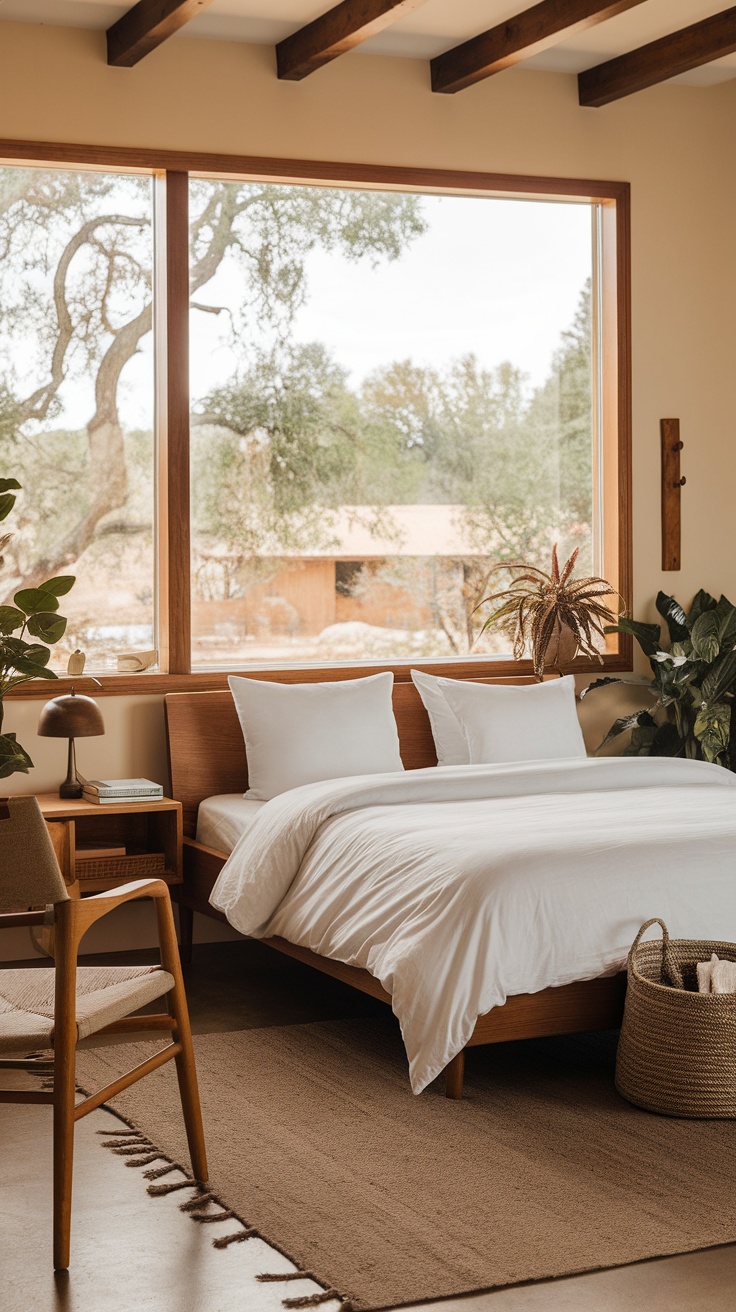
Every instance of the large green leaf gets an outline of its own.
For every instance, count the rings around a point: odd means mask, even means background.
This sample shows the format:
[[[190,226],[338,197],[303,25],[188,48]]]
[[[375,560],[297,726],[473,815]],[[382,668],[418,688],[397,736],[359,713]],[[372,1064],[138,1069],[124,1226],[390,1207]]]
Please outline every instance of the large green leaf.
[[[10,634],[23,625],[26,617],[24,612],[15,607],[9,606],[0,606],[0,634]]]
[[[11,493],[0,493],[0,521],[5,520],[13,507],[16,499]]]
[[[666,621],[671,642],[678,642],[686,640],[689,636],[686,620],[686,615],[680,604],[672,597],[661,591],[657,594],[656,603],[656,608]]]
[[[21,484],[14,478],[0,478],[0,493],[4,493],[9,490],[21,490]]]
[[[730,736],[731,706],[727,703],[714,703],[701,708],[696,718],[693,731],[696,738],[700,743],[705,761],[716,762],[727,752]]]
[[[13,669],[29,678],[39,678],[47,680],[56,680],[57,676],[54,672],[28,657],[14,657],[13,664]]]
[[[27,630],[32,636],[37,637],[50,644],[56,643],[63,635],[67,626],[67,619],[49,612],[40,612],[32,615],[28,622]]]
[[[635,727],[632,731],[630,740],[623,752],[623,756],[650,756],[653,742],[656,737],[658,730],[656,724],[639,727]]]
[[[28,773],[33,764],[31,758],[22,746],[18,744],[14,732],[4,735],[0,735],[0,778],[5,778],[15,773]]]
[[[702,681],[701,692],[703,701],[707,703],[719,700],[736,682],[736,652],[731,650],[725,652],[712,667]]]
[[[76,580],[76,576],[57,576],[43,583],[41,586],[42,591],[51,593],[53,596],[58,597],[65,595],[71,590]]]
[[[725,596],[721,596],[713,613],[719,617],[719,642],[721,651],[732,650],[736,644],[736,608]]]
[[[43,612],[57,611],[59,604],[54,594],[41,588],[31,588],[29,589],[22,589],[14,595],[14,600],[17,606],[28,616]]]
[[[696,594],[694,598],[687,616],[687,625],[691,630],[692,626],[702,613],[715,608],[717,604],[715,597],[701,588]]]
[[[26,649],[24,653],[24,658],[32,662],[37,666],[47,666],[51,655],[50,649],[44,645],[40,644],[26,644]]]
[[[651,727],[655,725],[655,721],[649,712],[644,710],[619,718],[615,721],[602,741],[595,750],[599,751],[615,738],[635,727]]]
[[[624,632],[634,636],[645,654],[650,657],[661,648],[661,629],[659,625],[640,622],[625,617],[621,617],[616,625],[606,626],[605,633]]]
[[[709,663],[713,662],[718,656],[720,651],[720,618],[716,610],[710,610],[701,614],[692,626],[691,637],[694,655]]]

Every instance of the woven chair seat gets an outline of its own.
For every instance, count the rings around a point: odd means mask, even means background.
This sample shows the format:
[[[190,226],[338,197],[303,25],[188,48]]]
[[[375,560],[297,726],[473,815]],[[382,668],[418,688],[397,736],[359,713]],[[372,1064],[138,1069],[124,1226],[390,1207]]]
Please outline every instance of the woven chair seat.
[[[175,986],[172,975],[156,966],[143,967],[80,967],[77,971],[77,995],[76,1014],[78,1039],[82,1039],[167,993]],[[0,969],[0,1053],[13,1053],[30,1049],[53,1047],[55,969]]]

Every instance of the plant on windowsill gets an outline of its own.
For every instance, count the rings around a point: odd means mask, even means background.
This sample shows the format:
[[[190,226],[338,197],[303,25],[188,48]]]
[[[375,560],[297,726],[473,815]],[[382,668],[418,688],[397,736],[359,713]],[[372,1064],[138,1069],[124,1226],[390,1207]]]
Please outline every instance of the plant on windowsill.
[[[736,716],[732,715],[736,688],[736,607],[722,595],[718,601],[704,590],[698,591],[687,614],[675,599],[660,591],[655,606],[668,627],[670,650],[663,650],[661,626],[620,618],[613,630],[632,634],[649,660],[653,675],[652,680],[605,678],[591,684],[586,693],[604,685],[622,683],[646,686],[653,700],[649,707],[617,719],[597,750],[630,729],[632,735],[623,755],[681,756],[715,763],[736,770]]]
[[[69,592],[75,581],[75,576],[59,576],[46,581],[40,587],[21,589],[14,594],[13,605],[0,605],[0,779],[18,772],[27,773],[33,764],[29,755],[18,742],[14,733],[2,733],[5,693],[33,679],[57,680],[57,675],[47,668],[51,653],[49,648],[62,637],[68,621],[58,614],[59,598]],[[0,478],[0,522],[6,519],[15,504],[15,493],[22,486],[13,478]],[[4,564],[2,553],[13,534],[0,535],[0,570]],[[41,641],[29,642],[26,635]]]
[[[495,566],[515,573],[508,587],[485,598],[479,605],[501,603],[485,621],[480,632],[495,627],[512,639],[514,658],[518,660],[530,652],[536,677],[541,680],[546,669],[561,670],[570,665],[578,653],[602,662],[601,645],[605,645],[605,625],[618,617],[606,603],[604,598],[618,595],[610,583],[599,577],[572,578],[579,551],[577,547],[560,570],[556,543],[552,549],[550,573],[522,563]]]

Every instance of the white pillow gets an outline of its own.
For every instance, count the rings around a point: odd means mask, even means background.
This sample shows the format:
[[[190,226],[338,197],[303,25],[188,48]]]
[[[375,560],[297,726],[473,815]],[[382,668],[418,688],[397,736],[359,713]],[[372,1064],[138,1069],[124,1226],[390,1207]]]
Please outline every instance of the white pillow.
[[[446,680],[412,669],[411,676],[429,717],[439,765],[466,765],[470,763],[469,747],[462,729],[440,686]]]
[[[518,761],[586,757],[586,750],[576,708],[574,676],[569,676],[524,686],[476,684],[447,679],[438,680],[441,689],[457,718],[466,739],[470,764],[486,764]]]
[[[392,701],[393,674],[386,672],[360,679],[324,683],[284,684],[233,676],[228,679],[245,740],[249,785],[245,798],[265,801],[287,790],[308,783],[363,774],[403,771]]]

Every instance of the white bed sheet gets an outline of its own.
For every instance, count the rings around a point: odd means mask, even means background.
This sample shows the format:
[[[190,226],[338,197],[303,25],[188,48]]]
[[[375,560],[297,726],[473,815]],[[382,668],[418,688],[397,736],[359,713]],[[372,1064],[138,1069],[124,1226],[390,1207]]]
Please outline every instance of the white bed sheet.
[[[509,997],[620,970],[637,929],[649,916],[663,916],[674,936],[736,939],[736,775],[705,763],[643,758],[615,759],[521,763],[510,766],[458,766],[311,784],[269,801],[234,848],[210,898],[240,932],[256,936],[278,935],[321,954],[369,970],[391,995],[408,1053],[412,1087],[418,1094],[468,1041],[477,1018]]]
[[[241,794],[214,795],[200,803],[197,816],[196,841],[207,846],[229,855],[242,835],[246,832],[264,805],[263,801],[247,799]]]

